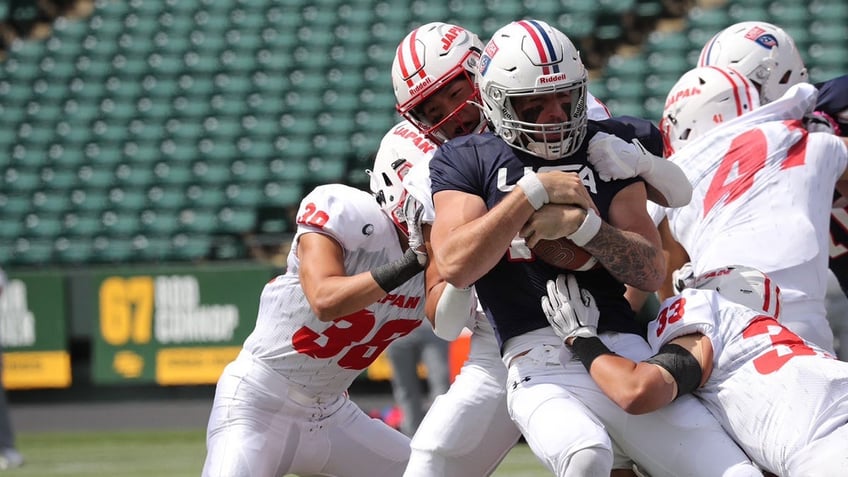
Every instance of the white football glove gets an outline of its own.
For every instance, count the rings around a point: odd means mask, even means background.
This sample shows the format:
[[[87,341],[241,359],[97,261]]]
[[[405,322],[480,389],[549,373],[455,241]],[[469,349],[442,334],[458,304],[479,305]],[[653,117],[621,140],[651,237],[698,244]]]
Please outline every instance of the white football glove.
[[[653,166],[653,162],[657,157],[652,154],[635,138],[630,143],[619,137],[600,132],[594,135],[588,146],[588,160],[595,168],[603,181],[628,179],[650,173]]]
[[[542,308],[549,322],[558,336],[564,341],[572,337],[592,337],[597,336],[597,325],[599,318],[599,312],[594,298],[589,291],[580,288],[574,275],[568,275],[560,274],[555,281],[551,280],[547,281],[547,295],[541,298]]]
[[[675,294],[678,295],[686,288],[692,288],[695,283],[695,274],[691,262],[687,262],[678,269],[672,272],[672,283]]]
[[[403,207],[404,218],[408,229],[408,237],[409,247],[415,252],[419,262],[422,266],[427,264],[427,254],[422,229],[422,217],[424,210],[423,205],[416,199],[411,194],[407,194]]]

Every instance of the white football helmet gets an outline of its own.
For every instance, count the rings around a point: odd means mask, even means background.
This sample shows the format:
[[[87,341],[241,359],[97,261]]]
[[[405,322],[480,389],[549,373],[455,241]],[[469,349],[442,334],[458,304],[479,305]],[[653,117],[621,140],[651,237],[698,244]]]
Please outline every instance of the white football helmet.
[[[587,73],[574,44],[564,33],[539,20],[527,19],[510,23],[495,32],[484,50],[477,79],[485,113],[497,134],[514,147],[546,159],[556,159],[573,154],[581,145],[586,134],[587,117],[586,96]],[[571,99],[567,121],[547,124],[521,120],[516,113],[513,98],[563,92],[571,93]]]
[[[404,212],[404,207],[408,194],[402,184],[403,179],[407,173],[415,164],[423,163],[430,157],[437,146],[424,137],[418,135],[410,136],[407,128],[396,126],[383,137],[376,155],[373,169],[366,171],[370,177],[370,189],[384,213],[408,236],[409,233]]]
[[[782,29],[772,24],[759,21],[747,21],[735,24],[719,32],[702,47],[697,66],[731,67],[739,71],[758,86],[760,93],[760,100],[763,105],[780,98],[793,84],[808,81],[808,72],[791,36]]]
[[[392,66],[392,81],[397,103],[396,108],[399,113],[435,142],[440,143],[459,135],[481,132],[487,127],[484,117],[475,104],[479,102],[474,76],[483,46],[477,35],[459,26],[438,22],[432,22],[417,28],[409,33],[398,46]],[[434,122],[427,119],[420,108],[428,98],[456,79],[464,79],[468,84],[472,93],[450,112]],[[442,127],[454,118],[460,131],[443,131]],[[473,108],[474,113],[460,114],[467,107]]]
[[[762,311],[775,318],[779,319],[781,297],[779,287],[764,273],[754,268],[745,266],[729,266],[707,272],[696,278],[693,288],[715,290],[727,299],[758,311]]]
[[[659,128],[663,138],[666,158],[689,142],[702,135],[721,123],[735,118],[760,106],[757,90],[749,80],[739,72],[730,68],[708,67],[698,67],[687,72],[677,81],[668,94]]]

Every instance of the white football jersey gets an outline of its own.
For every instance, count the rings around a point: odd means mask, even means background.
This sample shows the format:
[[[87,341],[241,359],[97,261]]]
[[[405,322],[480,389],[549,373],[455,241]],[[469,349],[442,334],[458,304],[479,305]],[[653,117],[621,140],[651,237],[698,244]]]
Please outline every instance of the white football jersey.
[[[398,239],[395,225],[381,210],[371,194],[345,185],[334,184],[317,187],[302,200],[297,215],[298,228],[287,261],[286,273],[271,280],[263,289],[255,328],[244,344],[244,348],[306,393],[320,397],[335,397],[345,391],[356,377],[394,340],[409,333],[420,324],[424,316],[424,293],[423,272],[417,275],[379,301],[354,314],[328,322],[322,322],[313,314],[299,281],[299,260],[296,253],[299,238],[306,233],[321,233],[333,238],[343,247],[345,271],[349,276],[368,271],[400,258],[403,254]]]
[[[648,340],[654,352],[674,338],[693,333],[702,333],[710,339],[714,351],[712,372],[705,385],[695,392],[752,459],[778,475],[789,475],[782,463],[811,441],[826,435],[848,421],[848,363],[838,361],[817,346],[805,341],[781,325],[773,318],[728,300],[713,290],[685,289],[682,294],[664,301],[657,319],[648,324]]]
[[[823,309],[829,246],[828,228],[834,185],[848,164],[848,151],[840,138],[824,133],[808,133],[797,120],[763,122],[747,128],[732,127],[735,122],[719,126],[669,158],[681,167],[693,185],[693,196],[689,206],[666,210],[672,233],[689,253],[696,275],[727,265],[744,264],[768,273],[781,288],[785,302],[808,300],[820,301]]]

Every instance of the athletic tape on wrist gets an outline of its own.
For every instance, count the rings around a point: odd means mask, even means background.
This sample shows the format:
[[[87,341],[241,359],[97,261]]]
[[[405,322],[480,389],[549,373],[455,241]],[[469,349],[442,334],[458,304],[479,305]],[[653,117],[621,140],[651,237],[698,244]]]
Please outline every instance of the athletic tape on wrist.
[[[540,180],[535,173],[530,173],[524,175],[517,183],[528,200],[535,210],[539,210],[543,206],[549,202],[549,198],[548,194]]]
[[[587,209],[587,214],[580,226],[575,232],[566,237],[578,246],[583,246],[596,236],[601,227],[602,220],[593,209]]]
[[[595,359],[604,354],[614,354],[597,336],[587,338],[581,337],[577,337],[572,340],[571,351],[575,354],[584,366],[587,371],[590,371],[591,365]]]

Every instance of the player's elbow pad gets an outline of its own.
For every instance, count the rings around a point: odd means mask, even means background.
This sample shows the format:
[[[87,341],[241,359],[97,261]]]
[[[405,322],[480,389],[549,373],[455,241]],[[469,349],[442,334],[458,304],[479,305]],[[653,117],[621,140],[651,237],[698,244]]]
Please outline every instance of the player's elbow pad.
[[[468,321],[475,307],[474,293],[472,287],[464,288],[457,288],[448,283],[445,287],[441,295],[437,304],[434,322],[434,332],[438,337],[451,342],[457,338]]]
[[[681,207],[687,205],[690,201],[692,196],[693,190],[692,186],[685,174],[676,164],[662,158],[654,156],[651,160],[651,166],[649,170],[642,173],[641,175],[644,180],[661,194],[667,202],[667,207]]]

